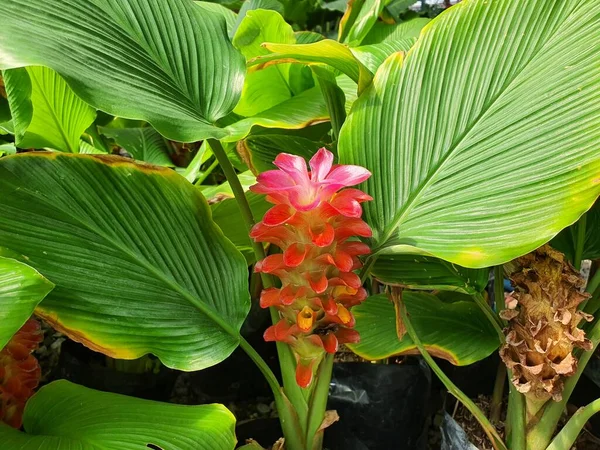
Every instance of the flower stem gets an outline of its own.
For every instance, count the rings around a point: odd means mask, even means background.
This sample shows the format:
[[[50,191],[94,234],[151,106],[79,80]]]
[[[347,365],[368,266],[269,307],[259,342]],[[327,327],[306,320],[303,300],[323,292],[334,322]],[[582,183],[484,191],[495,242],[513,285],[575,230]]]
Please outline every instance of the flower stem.
[[[507,450],[507,448],[498,434],[495,428],[486,417],[482,410],[451,381],[441,369],[427,351],[422,343],[410,321],[404,303],[399,303],[399,309],[404,325],[405,324],[407,332],[425,360],[445,386],[450,394],[456,398],[470,411],[480,424],[496,450]]]
[[[329,390],[332,374],[334,355],[327,354],[319,367],[315,381],[316,385],[311,398],[309,413],[307,435],[306,434],[307,449],[312,450],[320,450],[322,441],[323,431],[319,431],[325,417],[327,403]]]
[[[296,420],[298,427],[286,427],[284,421],[292,422],[292,419],[281,416],[289,409],[284,405],[276,404],[279,413],[286,440],[286,444],[289,450],[297,450],[292,445],[292,441],[300,439],[294,434],[305,431],[308,412],[308,406],[295,379],[295,358],[290,348],[285,344],[279,342],[276,344],[284,385],[284,393],[295,410]],[[229,160],[220,140],[210,139],[209,144],[232,189],[246,227],[249,233],[255,223],[254,217],[241,184],[233,166]],[[265,258],[265,251],[261,244],[251,240],[254,253],[257,261]],[[275,286],[272,277],[267,274],[260,273],[264,288]],[[271,306],[270,312],[273,323],[279,322],[279,312]],[[274,392],[276,399],[278,394]]]

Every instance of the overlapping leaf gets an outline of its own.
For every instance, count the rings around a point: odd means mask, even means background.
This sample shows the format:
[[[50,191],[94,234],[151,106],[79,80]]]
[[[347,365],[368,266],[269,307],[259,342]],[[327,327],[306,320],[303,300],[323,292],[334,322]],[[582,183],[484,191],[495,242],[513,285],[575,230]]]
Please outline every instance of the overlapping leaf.
[[[29,65],[49,66],[63,76],[77,95],[90,104],[116,116],[147,120],[163,135],[180,142],[190,142],[209,137],[219,138],[226,134],[213,123],[230,112],[238,101],[244,78],[244,59],[232,46],[227,36],[223,15],[203,9],[190,0],[76,0],[65,2],[50,0],[5,0],[0,5],[0,68],[5,69]]]
[[[406,291],[401,295],[414,327],[425,347],[432,355],[445,359],[456,365],[469,365],[486,357],[499,347],[498,335],[486,317],[474,302],[461,300],[449,303],[443,302],[431,294]],[[418,354],[416,347],[407,334],[400,341],[398,337],[395,307],[386,295],[378,295],[369,298],[362,304],[352,309],[356,319],[356,328],[361,334],[361,343],[348,345],[353,351],[363,358],[372,360],[385,358],[396,355],[409,354]]]
[[[455,291],[470,294],[483,291],[488,283],[489,269],[468,269],[436,258],[417,255],[383,255],[378,258],[372,270],[372,275],[385,284],[395,285],[417,290],[436,290]]]
[[[0,159],[0,246],[22,257],[57,286],[35,312],[75,340],[115,358],[132,359],[150,353],[157,355],[165,365],[182,370],[199,370],[222,361],[238,346],[239,330],[249,308],[246,261],[211,220],[209,208],[199,191],[173,171],[155,166],[138,165],[119,157],[57,154],[53,153],[29,153]]]
[[[169,149],[165,140],[162,136],[151,127],[137,128],[117,128],[101,127],[100,132],[104,135],[114,140],[116,144],[120,146],[131,155],[133,159],[157,165],[169,167],[174,165],[169,156]]]
[[[5,449],[36,450],[112,450],[160,448],[171,450],[231,450],[235,445],[235,417],[222,405],[210,405],[188,406],[161,403],[92,390],[66,381],[58,381],[42,388],[29,402],[24,413],[24,432],[18,431],[0,423],[0,441]]]
[[[51,69],[44,67],[29,67],[4,71],[4,79],[7,96],[12,112],[13,123],[16,145],[21,148],[48,148],[71,153],[78,153],[80,137],[83,133],[92,123],[96,116],[95,110],[76,96],[62,77]]]
[[[386,252],[419,251],[468,267],[483,267],[502,263],[540,246],[590,208],[600,193],[600,70],[600,3],[593,0],[521,0],[470,0],[453,7],[429,24],[404,61],[400,54],[391,55],[377,73],[373,84],[356,103],[342,130],[338,149],[342,163],[365,165],[375,175],[363,186],[375,200],[365,205],[366,218],[374,231],[375,246]]]
[[[12,259],[0,257],[0,350],[4,347],[11,338],[31,316],[35,308],[53,288],[54,286],[34,269],[22,263]]]

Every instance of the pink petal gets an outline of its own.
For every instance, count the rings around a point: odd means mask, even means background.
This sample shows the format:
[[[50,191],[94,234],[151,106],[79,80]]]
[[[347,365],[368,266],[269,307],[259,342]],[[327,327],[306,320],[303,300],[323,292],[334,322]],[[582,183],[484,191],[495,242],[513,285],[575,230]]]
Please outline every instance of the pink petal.
[[[303,212],[311,210],[315,208],[319,205],[321,201],[320,197],[316,195],[316,191],[310,187],[296,186],[289,191],[289,201],[294,208],[298,210]]]
[[[300,184],[304,185],[310,181],[307,169],[306,162],[302,157],[285,153],[281,153],[275,158],[274,165],[275,165],[290,176],[294,180],[296,184]]]
[[[259,174],[257,178],[257,183],[249,188],[254,192],[259,193],[270,193],[271,190],[276,189],[285,189],[294,186],[294,180],[287,174],[279,170],[271,170]]]
[[[362,167],[353,165],[336,165],[327,176],[327,181],[332,184],[339,184],[345,186],[352,186],[363,182],[371,176],[371,172]]]
[[[333,160],[334,156],[331,152],[324,148],[322,148],[310,159],[311,175],[311,180],[314,182],[319,182],[325,180],[332,167]]]

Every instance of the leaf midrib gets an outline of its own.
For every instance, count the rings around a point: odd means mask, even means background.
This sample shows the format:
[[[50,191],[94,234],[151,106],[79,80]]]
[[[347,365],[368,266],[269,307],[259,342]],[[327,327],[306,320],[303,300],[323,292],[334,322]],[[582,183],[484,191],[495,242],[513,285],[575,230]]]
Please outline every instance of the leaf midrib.
[[[385,247],[387,243],[406,217],[411,211],[430,185],[435,181],[436,176],[444,167],[455,151],[477,126],[501,97],[508,91],[515,81],[521,75],[546,47],[555,34],[552,34],[536,52],[532,54],[530,58],[505,86],[501,88],[497,95],[484,107],[472,124],[467,127],[457,141],[451,145],[447,152],[430,171],[415,191],[410,195],[405,204],[395,216],[390,225],[388,231],[384,231],[383,236],[373,253],[373,254]],[[401,69],[403,71],[407,60],[418,47],[422,37],[420,37],[412,48],[408,51]],[[556,27],[556,31],[560,30],[561,26],[573,15],[577,8],[573,8],[571,12],[563,18],[560,25]],[[454,8],[464,6],[464,4],[458,3]]]

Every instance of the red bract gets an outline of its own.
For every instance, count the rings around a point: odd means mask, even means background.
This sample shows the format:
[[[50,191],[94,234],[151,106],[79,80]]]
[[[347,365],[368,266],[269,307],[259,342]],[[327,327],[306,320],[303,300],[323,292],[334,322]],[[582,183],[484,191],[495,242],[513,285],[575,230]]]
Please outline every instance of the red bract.
[[[342,189],[361,183],[371,176],[370,172],[362,167],[349,165],[333,165],[333,153],[321,148],[310,161],[310,172],[303,158],[283,153],[278,155],[273,163],[280,169],[265,172],[257,177],[258,183],[250,188],[254,192],[266,194],[267,200],[275,205],[253,229],[250,235],[255,241],[276,244],[283,252],[271,255],[256,264],[255,271],[274,275],[281,279],[282,287],[265,289],[261,295],[260,303],[263,308],[274,306],[280,311],[281,321],[267,329],[264,336],[267,341],[282,341],[293,347],[298,362],[296,376],[298,384],[304,388],[310,385],[315,371],[326,352],[335,354],[340,344],[358,342],[359,336],[353,328],[355,321],[350,309],[364,300],[367,295],[358,276],[353,272],[362,266],[359,256],[370,253],[370,248],[356,237],[371,237],[371,228],[361,219],[362,211],[361,203],[373,199],[358,189]]]
[[[0,420],[15,428],[20,428],[22,424],[22,417],[25,405],[39,383],[41,375],[41,370],[37,360],[31,353],[37,348],[43,337],[40,325],[35,319],[30,319],[13,337],[0,353]]]

